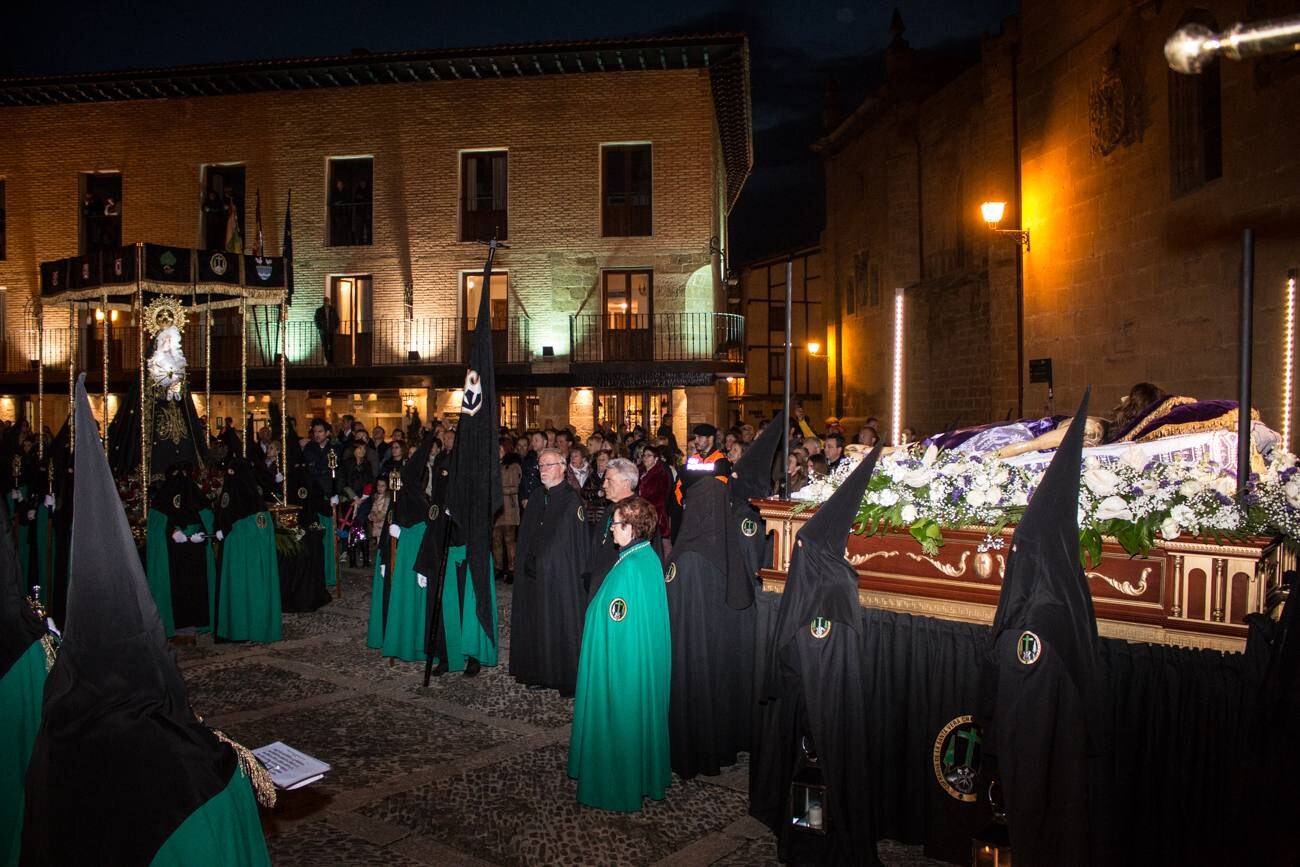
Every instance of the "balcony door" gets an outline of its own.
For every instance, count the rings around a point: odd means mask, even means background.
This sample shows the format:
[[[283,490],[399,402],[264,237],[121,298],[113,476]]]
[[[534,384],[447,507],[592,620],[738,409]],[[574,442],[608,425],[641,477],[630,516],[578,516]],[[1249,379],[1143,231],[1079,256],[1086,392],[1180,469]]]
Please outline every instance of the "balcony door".
[[[508,272],[494,271],[490,276],[489,299],[494,364],[505,364],[509,358],[508,304]],[[465,338],[463,342],[467,359],[477,321],[477,316],[481,300],[483,278],[481,272],[462,273],[462,288],[465,301]]]
[[[652,272],[648,270],[605,270],[602,274],[604,361],[631,361],[652,359]]]
[[[331,277],[331,299],[339,321],[338,331],[333,337],[333,364],[370,365],[373,361],[373,347],[374,327],[372,309],[372,280],[368,274]]]

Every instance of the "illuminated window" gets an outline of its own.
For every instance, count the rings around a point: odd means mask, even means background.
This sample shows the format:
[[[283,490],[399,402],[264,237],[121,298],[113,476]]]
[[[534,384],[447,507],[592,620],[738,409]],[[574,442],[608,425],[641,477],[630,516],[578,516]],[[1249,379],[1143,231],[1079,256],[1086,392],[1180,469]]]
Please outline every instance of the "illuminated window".
[[[121,246],[122,176],[116,172],[94,172],[80,174],[81,199],[79,209],[79,250],[83,255]]]
[[[651,144],[602,146],[602,235],[609,237],[647,236],[652,235],[652,161]]]
[[[369,157],[330,159],[328,164],[329,184],[328,206],[329,210],[329,246],[347,246],[370,245],[372,241],[373,199],[373,158]]]
[[[1171,195],[1178,196],[1196,189],[1208,182],[1222,176],[1222,125],[1220,79],[1220,64],[1216,58],[1198,75],[1186,75],[1170,70],[1168,74],[1170,137]],[[1202,24],[1217,32],[1219,26],[1205,9],[1192,9],[1183,17],[1181,24]]]
[[[505,151],[463,152],[461,166],[461,216],[460,241],[487,241],[495,237],[500,240],[508,239],[508,155]]]
[[[202,238],[204,249],[242,253],[244,236],[245,170],[244,165],[208,165],[203,168],[203,198],[201,206]]]
[[[6,258],[7,237],[6,230],[6,210],[5,187],[5,181],[0,178],[0,262]]]

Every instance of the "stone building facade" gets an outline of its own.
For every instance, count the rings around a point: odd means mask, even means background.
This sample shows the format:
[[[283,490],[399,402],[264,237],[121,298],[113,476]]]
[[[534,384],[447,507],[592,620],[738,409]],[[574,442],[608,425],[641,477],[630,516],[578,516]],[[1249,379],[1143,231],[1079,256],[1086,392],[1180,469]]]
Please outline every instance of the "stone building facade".
[[[268,252],[279,253],[286,198],[292,193],[295,293],[290,315],[291,384],[308,412],[386,387],[378,401],[415,398],[425,413],[451,408],[464,367],[444,343],[461,340],[485,254],[468,224],[471,174],[484,184],[497,232],[510,244],[496,258],[493,297],[504,319],[498,381],[535,424],[550,420],[590,430],[600,406],[623,406],[622,394],[671,393],[674,380],[692,385],[676,399],[677,425],[722,414],[729,363],[714,337],[725,310],[721,282],[727,251],[727,215],[750,168],[747,45],[742,37],[515,46],[458,52],[367,55],[41,80],[0,80],[0,170],[6,207],[6,247],[0,269],[9,344],[33,327],[31,303],[39,261],[78,254],[84,219],[77,209],[90,173],[117,175],[120,239],[203,248],[211,245],[200,209],[210,174],[238,168],[244,239],[253,241],[257,192]],[[364,356],[326,365],[312,321],[324,295],[338,292],[338,280],[356,278],[356,308],[343,312],[344,329],[369,330]],[[367,176],[366,227],[338,243],[335,192],[340,163]],[[631,302],[643,340],[615,348],[608,337],[619,305]],[[644,225],[615,226],[606,212],[615,194],[640,195]],[[612,175],[609,149],[643,152],[636,180]],[[44,322],[54,333],[65,328],[67,313],[50,310]],[[25,391],[27,380],[10,376],[10,390]]]
[[[902,422],[924,432],[1018,415],[1069,412],[1091,384],[1095,409],[1109,410],[1135,381],[1152,380],[1167,390],[1209,398],[1236,398],[1238,299],[1242,229],[1252,227],[1257,236],[1253,403],[1274,426],[1281,415],[1283,312],[1286,272],[1300,264],[1300,162],[1286,132],[1300,107],[1300,65],[1292,57],[1217,64],[1199,80],[1173,74],[1163,60],[1163,42],[1182,22],[1196,20],[1218,27],[1286,12],[1264,3],[1132,3],[1112,0],[1085,8],[1028,0],[999,36],[984,39],[979,62],[959,72],[913,68],[900,32],[891,48],[890,82],[819,143],[825,158],[828,200],[824,246],[830,292],[839,297],[838,317],[827,315],[842,362],[832,361],[833,386],[848,416],[891,413],[893,293],[903,290],[905,339]],[[1007,201],[1002,227],[1029,230],[1029,249],[989,230],[979,214],[981,201]],[[1030,380],[1030,361],[1051,359],[1055,400],[1049,401],[1047,383]]]

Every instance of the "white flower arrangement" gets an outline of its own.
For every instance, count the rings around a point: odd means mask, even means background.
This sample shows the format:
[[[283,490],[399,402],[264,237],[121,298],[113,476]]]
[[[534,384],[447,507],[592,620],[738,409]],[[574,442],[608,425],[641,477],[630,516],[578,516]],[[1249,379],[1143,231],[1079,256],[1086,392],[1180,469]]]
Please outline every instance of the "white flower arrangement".
[[[1236,474],[1212,461],[1174,457],[1167,461],[1153,461],[1135,447],[1116,460],[1104,463],[1091,456],[1082,463],[1079,502],[1080,546],[1093,563],[1099,563],[1103,536],[1112,536],[1131,554],[1144,556],[1159,539],[1172,540],[1181,536],[1236,539],[1254,535],[1300,538],[1300,473],[1295,456],[1278,447],[1264,473],[1249,475],[1245,494],[1238,499]],[[943,543],[942,530],[972,526],[1003,527],[1020,519],[1047,466],[1016,467],[994,457],[939,451],[933,445],[922,455],[902,449],[881,457],[860,508],[855,530],[868,535],[891,530],[908,530],[931,556]],[[846,460],[828,477],[816,480],[795,495],[798,500],[813,503],[825,501],[857,465]]]

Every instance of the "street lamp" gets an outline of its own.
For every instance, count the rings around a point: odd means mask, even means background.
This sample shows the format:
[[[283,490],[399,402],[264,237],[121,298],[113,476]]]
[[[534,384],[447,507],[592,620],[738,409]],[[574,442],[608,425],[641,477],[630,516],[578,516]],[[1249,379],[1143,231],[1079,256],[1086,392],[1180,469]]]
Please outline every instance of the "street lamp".
[[[1029,231],[1021,228],[1007,229],[996,228],[1005,216],[1006,202],[1002,201],[988,201],[982,203],[980,207],[982,217],[990,230],[997,234],[1006,235],[1013,238],[1027,253],[1030,249],[1030,238]]]

